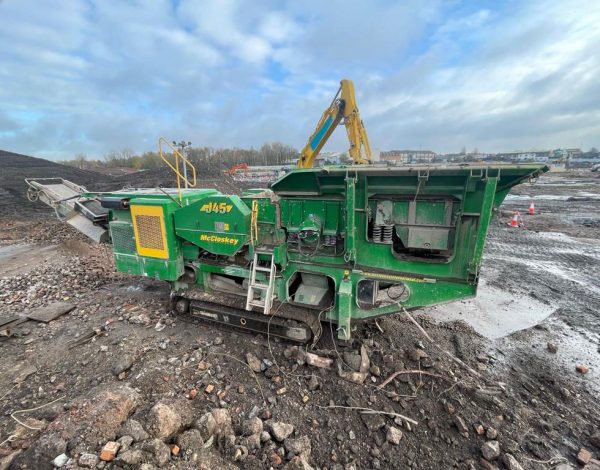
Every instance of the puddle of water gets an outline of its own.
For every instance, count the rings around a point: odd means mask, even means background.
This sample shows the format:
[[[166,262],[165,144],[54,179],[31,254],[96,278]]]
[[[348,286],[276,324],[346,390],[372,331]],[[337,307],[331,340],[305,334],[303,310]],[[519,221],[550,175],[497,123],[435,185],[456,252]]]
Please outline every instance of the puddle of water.
[[[533,196],[525,195],[508,194],[505,199],[505,201],[522,202],[520,201],[543,200],[566,201],[574,197],[583,198],[587,198],[595,200],[600,200],[600,194],[579,191],[573,194],[565,195],[560,195],[542,194]]]
[[[495,287],[490,286],[482,279],[479,286],[476,298],[426,308],[422,310],[435,320],[443,322],[462,320],[468,324],[480,334],[490,339],[498,339],[517,331],[533,327],[541,322],[555,311],[555,307],[544,304],[526,295],[514,295]]]
[[[574,186],[585,186],[596,183],[594,180],[588,181],[563,180],[550,180],[548,181],[540,181],[536,182],[536,185],[551,186],[560,186],[558,187],[567,186],[571,187]]]

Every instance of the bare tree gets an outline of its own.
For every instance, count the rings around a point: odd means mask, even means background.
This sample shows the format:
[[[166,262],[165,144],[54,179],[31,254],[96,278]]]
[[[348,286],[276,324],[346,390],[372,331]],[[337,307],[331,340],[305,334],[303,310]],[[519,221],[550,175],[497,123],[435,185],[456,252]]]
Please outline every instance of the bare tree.
[[[82,153],[78,153],[74,158],[73,162],[77,168],[82,169],[87,168],[87,157],[86,155]]]

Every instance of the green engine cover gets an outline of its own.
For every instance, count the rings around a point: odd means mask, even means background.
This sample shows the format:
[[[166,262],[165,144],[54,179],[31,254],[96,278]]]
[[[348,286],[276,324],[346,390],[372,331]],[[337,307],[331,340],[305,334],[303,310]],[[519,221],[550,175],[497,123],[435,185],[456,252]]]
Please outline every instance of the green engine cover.
[[[250,221],[251,211],[237,195],[214,195],[200,200],[190,205],[176,210],[174,214],[175,231],[178,236],[214,254],[231,256],[238,252],[249,240],[250,232]]]

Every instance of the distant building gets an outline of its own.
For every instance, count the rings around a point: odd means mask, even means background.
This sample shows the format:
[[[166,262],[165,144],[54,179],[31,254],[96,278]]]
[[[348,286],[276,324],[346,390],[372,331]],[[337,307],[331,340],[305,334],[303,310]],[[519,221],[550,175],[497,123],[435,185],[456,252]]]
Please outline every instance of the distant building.
[[[548,162],[554,153],[552,150],[544,150],[540,151],[521,151],[505,152],[496,154],[493,158],[500,161],[523,162]]]
[[[483,161],[487,156],[486,154],[479,152],[473,152],[466,154],[466,160],[471,161]]]
[[[380,160],[397,164],[418,163],[430,163],[434,161],[436,157],[436,153],[429,150],[391,150],[389,151],[382,151],[380,154]]]
[[[462,153],[453,153],[451,154],[440,154],[436,155],[435,160],[436,162],[443,163],[447,163],[464,162],[466,158],[466,154]]]
[[[324,165],[336,165],[340,164],[342,159],[347,156],[345,152],[321,152],[316,159],[319,164]]]
[[[564,149],[567,158],[572,158],[580,156],[583,152],[578,148],[572,148],[570,149]]]
[[[599,164],[600,164],[600,153],[596,149],[592,149],[587,152],[582,152],[578,149],[565,149],[565,150],[569,156],[566,160],[565,165],[566,169],[587,168],[591,168]]]

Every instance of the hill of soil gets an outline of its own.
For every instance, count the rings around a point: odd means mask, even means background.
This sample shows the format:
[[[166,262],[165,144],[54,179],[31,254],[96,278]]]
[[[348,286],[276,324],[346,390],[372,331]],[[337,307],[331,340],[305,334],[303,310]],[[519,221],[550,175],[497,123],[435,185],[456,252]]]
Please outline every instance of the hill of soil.
[[[99,174],[56,163],[43,159],[0,150],[0,216],[13,216],[37,213],[48,213],[48,207],[41,204],[33,204],[27,200],[26,194],[27,188],[24,178],[51,178],[58,177],[66,179],[78,184],[86,186],[91,183],[98,180]]]
[[[6,217],[53,216],[52,210],[42,203],[31,203],[26,196],[27,186],[24,178],[62,178],[83,186],[92,191],[105,191],[116,190],[126,187],[172,187],[177,185],[173,172],[168,167],[152,170],[139,171],[129,174],[122,174],[118,176],[111,176],[93,171],[83,170],[42,159],[16,153],[0,150],[0,217]],[[235,194],[240,192],[240,186],[229,176],[213,170],[207,173],[204,168],[197,168],[197,187],[217,189],[225,193]]]

